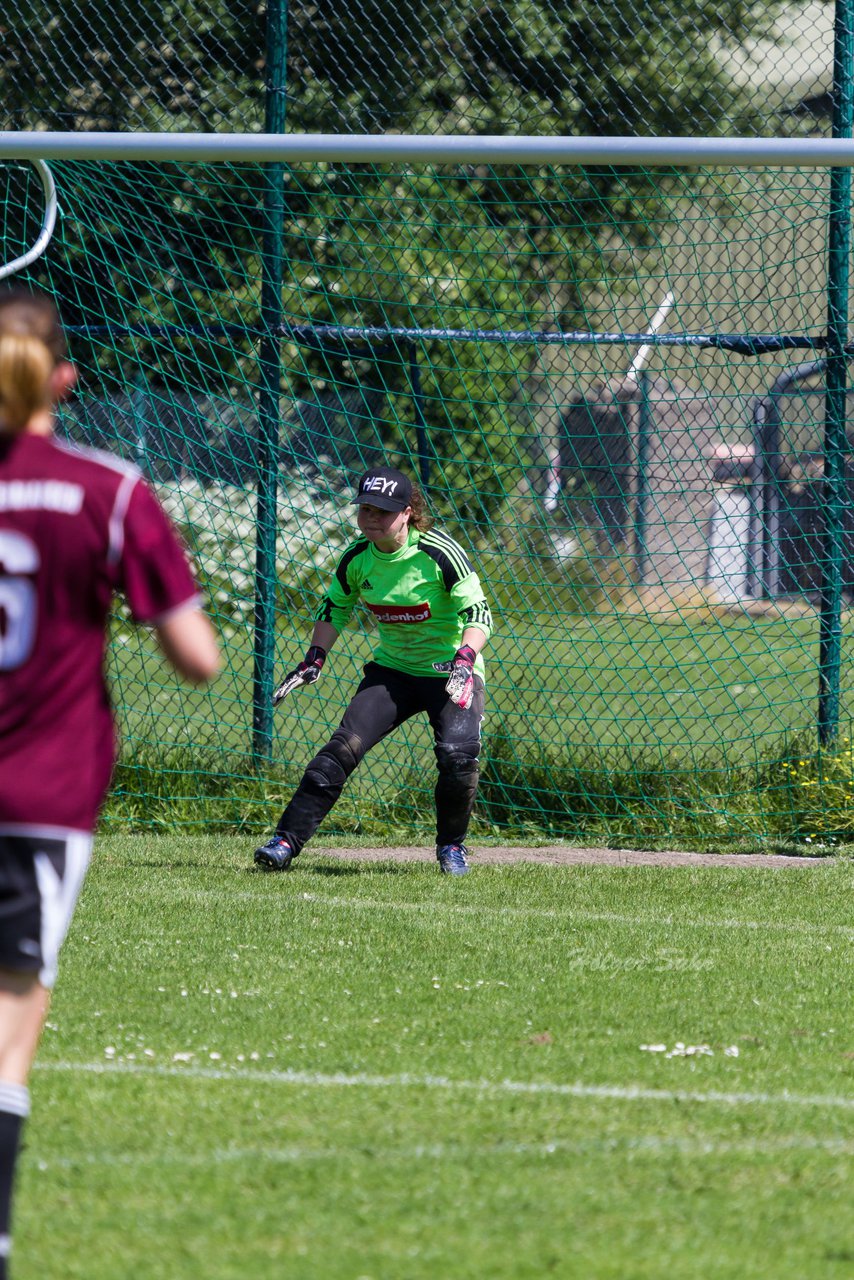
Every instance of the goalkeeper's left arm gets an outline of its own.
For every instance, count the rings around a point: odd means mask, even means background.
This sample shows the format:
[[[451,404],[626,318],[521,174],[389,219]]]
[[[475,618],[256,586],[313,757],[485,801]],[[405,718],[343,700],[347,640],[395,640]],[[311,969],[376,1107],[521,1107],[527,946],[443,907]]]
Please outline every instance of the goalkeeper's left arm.
[[[486,643],[488,638],[484,631],[475,627],[467,627],[463,633],[461,644],[451,661],[432,663],[437,671],[449,673],[449,677],[445,687],[451,701],[464,709],[468,709],[472,704],[474,692],[474,664],[478,654]]]
[[[472,573],[458,584],[452,593],[460,604],[459,615],[463,628],[460,644],[452,660],[432,665],[437,671],[449,673],[446,690],[451,701],[466,710],[471,706],[474,693],[474,669],[477,656],[485,646],[491,634],[492,624],[491,612],[476,575]]]

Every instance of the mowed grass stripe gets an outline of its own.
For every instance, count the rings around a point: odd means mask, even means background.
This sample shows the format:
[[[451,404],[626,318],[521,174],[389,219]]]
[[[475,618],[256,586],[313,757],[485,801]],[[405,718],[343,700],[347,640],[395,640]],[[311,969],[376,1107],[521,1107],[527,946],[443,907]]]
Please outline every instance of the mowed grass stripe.
[[[633,927],[688,928],[786,932],[818,935],[828,933],[854,938],[854,926],[831,923],[824,924],[801,920],[780,921],[766,920],[746,920],[730,917],[695,917],[673,913],[662,915],[643,915],[570,908],[564,909],[463,904],[432,900],[421,902],[386,900],[376,898],[332,896],[305,892],[294,895],[275,891],[266,901],[279,907],[304,903],[343,910],[351,909],[372,912],[407,912],[472,916],[480,918],[537,919],[571,922],[619,924]],[[152,894],[167,893],[170,898],[249,900],[258,903],[264,902],[263,891],[236,890],[226,886],[219,888],[201,888],[178,884],[167,889],[160,885],[152,883],[138,887],[140,891]]]
[[[488,1094],[535,1094],[632,1102],[651,1101],[745,1106],[760,1105],[826,1108],[840,1110],[854,1110],[854,1096],[790,1093],[671,1090],[633,1085],[591,1085],[550,1081],[472,1080],[406,1073],[385,1076],[362,1073],[325,1073],[288,1070],[266,1070],[177,1067],[153,1064],[51,1061],[38,1061],[35,1067],[40,1070],[111,1076],[134,1075],[177,1078],[256,1085],[263,1084],[316,1088],[427,1089],[466,1091]]]
[[[731,1155],[750,1156],[784,1154],[790,1152],[817,1151],[835,1155],[854,1155],[854,1140],[813,1138],[808,1135],[775,1139],[722,1140],[671,1138],[654,1135],[574,1141],[558,1139],[536,1143],[500,1142],[491,1144],[433,1143],[408,1146],[370,1146],[365,1155],[367,1159],[410,1163],[422,1161],[451,1162],[475,1159],[545,1157],[557,1154],[578,1156],[643,1153],[669,1155],[673,1153],[691,1157]],[[297,1164],[352,1159],[359,1149],[340,1146],[318,1147],[270,1147],[254,1146],[195,1151],[175,1148],[144,1152],[90,1152],[38,1161],[39,1172],[46,1172],[51,1169],[78,1169],[82,1166],[139,1168],[178,1165],[205,1168],[212,1164],[239,1164],[249,1161]]]

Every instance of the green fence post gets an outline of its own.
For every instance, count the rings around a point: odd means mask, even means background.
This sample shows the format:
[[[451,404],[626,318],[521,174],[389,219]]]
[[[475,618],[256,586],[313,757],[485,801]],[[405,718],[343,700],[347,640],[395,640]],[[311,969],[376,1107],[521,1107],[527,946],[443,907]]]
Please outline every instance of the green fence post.
[[[280,437],[280,332],[282,320],[281,292],[283,272],[284,164],[271,162],[264,167],[264,192],[261,309],[261,335],[259,347],[259,428],[255,546],[256,550],[255,587],[253,695],[253,759],[257,764],[270,759],[272,752],[272,696],[275,650],[277,495]],[[269,133],[285,133],[286,103],[287,11],[286,0],[268,0],[266,38],[266,77],[265,130]]]
[[[409,347],[409,378],[415,424],[420,480],[425,489],[430,485],[430,450],[424,406],[424,396],[416,346],[413,342]]]
[[[827,344],[823,499],[825,516],[820,621],[818,730],[820,745],[828,745],[837,737],[840,705],[843,524],[845,503],[846,405],[847,363],[845,349],[848,339],[851,196],[851,170],[845,166],[831,169],[828,225]],[[851,86],[854,73],[854,0],[836,0],[834,42],[834,76],[832,133],[834,138],[851,138],[854,115],[854,93]]]

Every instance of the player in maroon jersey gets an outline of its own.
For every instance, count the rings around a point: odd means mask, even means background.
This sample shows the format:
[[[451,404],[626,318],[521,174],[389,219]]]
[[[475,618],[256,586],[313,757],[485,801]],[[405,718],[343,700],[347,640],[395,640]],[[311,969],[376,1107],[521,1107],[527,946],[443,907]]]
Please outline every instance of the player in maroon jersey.
[[[212,678],[219,666],[217,646],[184,553],[168,521],[138,471],[109,454],[74,448],[54,438],[53,406],[72,390],[76,377],[53,304],[46,296],[16,288],[0,293],[0,1280],[7,1274],[11,1193],[21,1129],[29,1108],[27,1080],[48,1005],[58,957],[88,863],[94,825],[114,764],[115,736],[104,672],[107,620],[114,592],[123,592],[135,621],[151,625],[167,658],[181,675],[197,684]]]

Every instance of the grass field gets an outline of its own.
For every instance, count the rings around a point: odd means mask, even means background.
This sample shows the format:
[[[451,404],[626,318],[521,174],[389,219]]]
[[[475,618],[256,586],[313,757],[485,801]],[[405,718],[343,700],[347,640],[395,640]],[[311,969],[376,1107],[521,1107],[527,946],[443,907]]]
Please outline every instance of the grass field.
[[[449,882],[423,864],[347,862],[309,852],[288,876],[265,877],[251,867],[251,842],[232,838],[102,837],[64,953],[52,1014],[39,1058],[16,1213],[16,1279],[65,1278],[370,1280],[717,1277],[812,1278],[850,1275],[854,1262],[849,1183],[854,1145],[853,865],[840,859],[792,869],[735,868],[476,867],[467,879]]]

